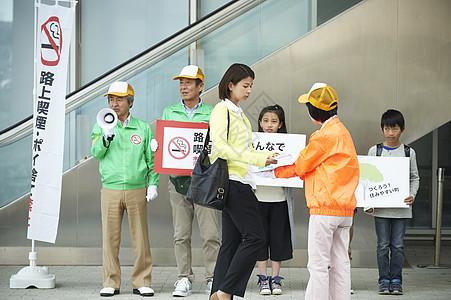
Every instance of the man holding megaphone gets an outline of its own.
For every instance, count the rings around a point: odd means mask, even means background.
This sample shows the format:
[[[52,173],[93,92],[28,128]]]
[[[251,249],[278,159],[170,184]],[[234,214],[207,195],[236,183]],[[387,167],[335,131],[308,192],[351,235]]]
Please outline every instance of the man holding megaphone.
[[[151,278],[152,262],[148,236],[147,215],[147,201],[152,200],[157,197],[157,190],[159,175],[153,172],[154,160],[154,154],[150,145],[153,136],[150,126],[147,122],[132,117],[129,110],[133,106],[134,96],[134,89],[126,82],[116,82],[110,85],[108,92],[103,96],[108,96],[109,109],[102,109],[97,116],[97,121],[91,133],[92,142],[91,153],[93,157],[100,160],[100,170],[102,183],[101,196],[102,228],[103,250],[103,288],[100,292],[100,296],[112,296],[120,292],[121,276],[120,266],[118,257],[121,237],[121,226],[125,209],[127,212],[131,238],[135,256],[135,262],[131,279],[134,293],[143,296],[154,296],[154,290],[150,288]]]

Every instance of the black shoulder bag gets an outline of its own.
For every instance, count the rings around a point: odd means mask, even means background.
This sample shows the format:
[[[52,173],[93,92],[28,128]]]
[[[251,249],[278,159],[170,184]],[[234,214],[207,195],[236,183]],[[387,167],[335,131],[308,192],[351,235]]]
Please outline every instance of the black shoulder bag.
[[[203,149],[200,154],[193,170],[191,177],[191,183],[188,189],[187,198],[191,203],[219,210],[222,210],[226,201],[229,187],[229,178],[227,161],[218,157],[212,165],[208,155],[208,146],[210,139],[210,128],[209,126],[207,133]],[[228,110],[227,112],[227,118],[228,122],[227,127],[227,138],[228,138],[230,118]]]

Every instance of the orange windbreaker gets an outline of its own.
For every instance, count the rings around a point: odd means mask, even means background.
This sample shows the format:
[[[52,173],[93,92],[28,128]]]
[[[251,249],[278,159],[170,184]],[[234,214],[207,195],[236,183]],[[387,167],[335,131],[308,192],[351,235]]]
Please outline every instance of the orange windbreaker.
[[[300,153],[298,158],[293,165],[275,168],[275,176],[279,178],[288,178],[298,176],[305,181],[305,194],[308,207],[311,215],[323,215],[352,217],[357,203],[354,193],[359,183],[359,165],[355,148],[350,134],[338,118],[333,118],[326,122],[322,128],[311,135],[309,143]]]

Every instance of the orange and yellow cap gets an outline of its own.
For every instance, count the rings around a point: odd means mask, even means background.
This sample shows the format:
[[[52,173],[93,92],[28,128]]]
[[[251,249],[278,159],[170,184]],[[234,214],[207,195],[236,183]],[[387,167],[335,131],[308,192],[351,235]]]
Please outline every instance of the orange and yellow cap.
[[[315,83],[307,94],[304,94],[299,97],[298,100],[299,103],[306,103],[308,102],[317,108],[325,111],[329,111],[337,107],[338,103],[338,98],[336,93],[334,89],[330,86],[324,83]]]
[[[114,96],[124,97],[128,95],[134,96],[134,91],[131,85],[126,82],[114,82],[114,83],[110,85],[108,92],[104,95],[104,97],[108,95],[116,95]]]
[[[173,78],[173,80],[176,80],[182,78],[196,79],[200,79],[203,83],[204,81],[204,75],[202,71],[198,66],[192,65],[188,65],[183,68],[179,75]]]

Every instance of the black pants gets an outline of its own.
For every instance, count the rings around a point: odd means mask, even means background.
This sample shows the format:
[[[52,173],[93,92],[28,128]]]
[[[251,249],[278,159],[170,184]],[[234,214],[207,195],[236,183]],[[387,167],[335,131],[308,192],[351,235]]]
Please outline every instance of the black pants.
[[[293,254],[291,236],[291,232],[287,201],[283,201],[279,202],[258,202],[258,206],[260,213],[265,234],[266,243],[261,249],[257,257],[258,261],[264,261],[269,258],[273,261],[285,261],[293,258]]]
[[[218,290],[234,295],[244,297],[246,287],[250,276],[256,263],[258,254],[265,241],[265,237],[262,223],[258,207],[258,201],[251,189],[250,185],[231,180],[227,199],[222,214],[222,243],[219,252],[214,273],[212,293]]]

